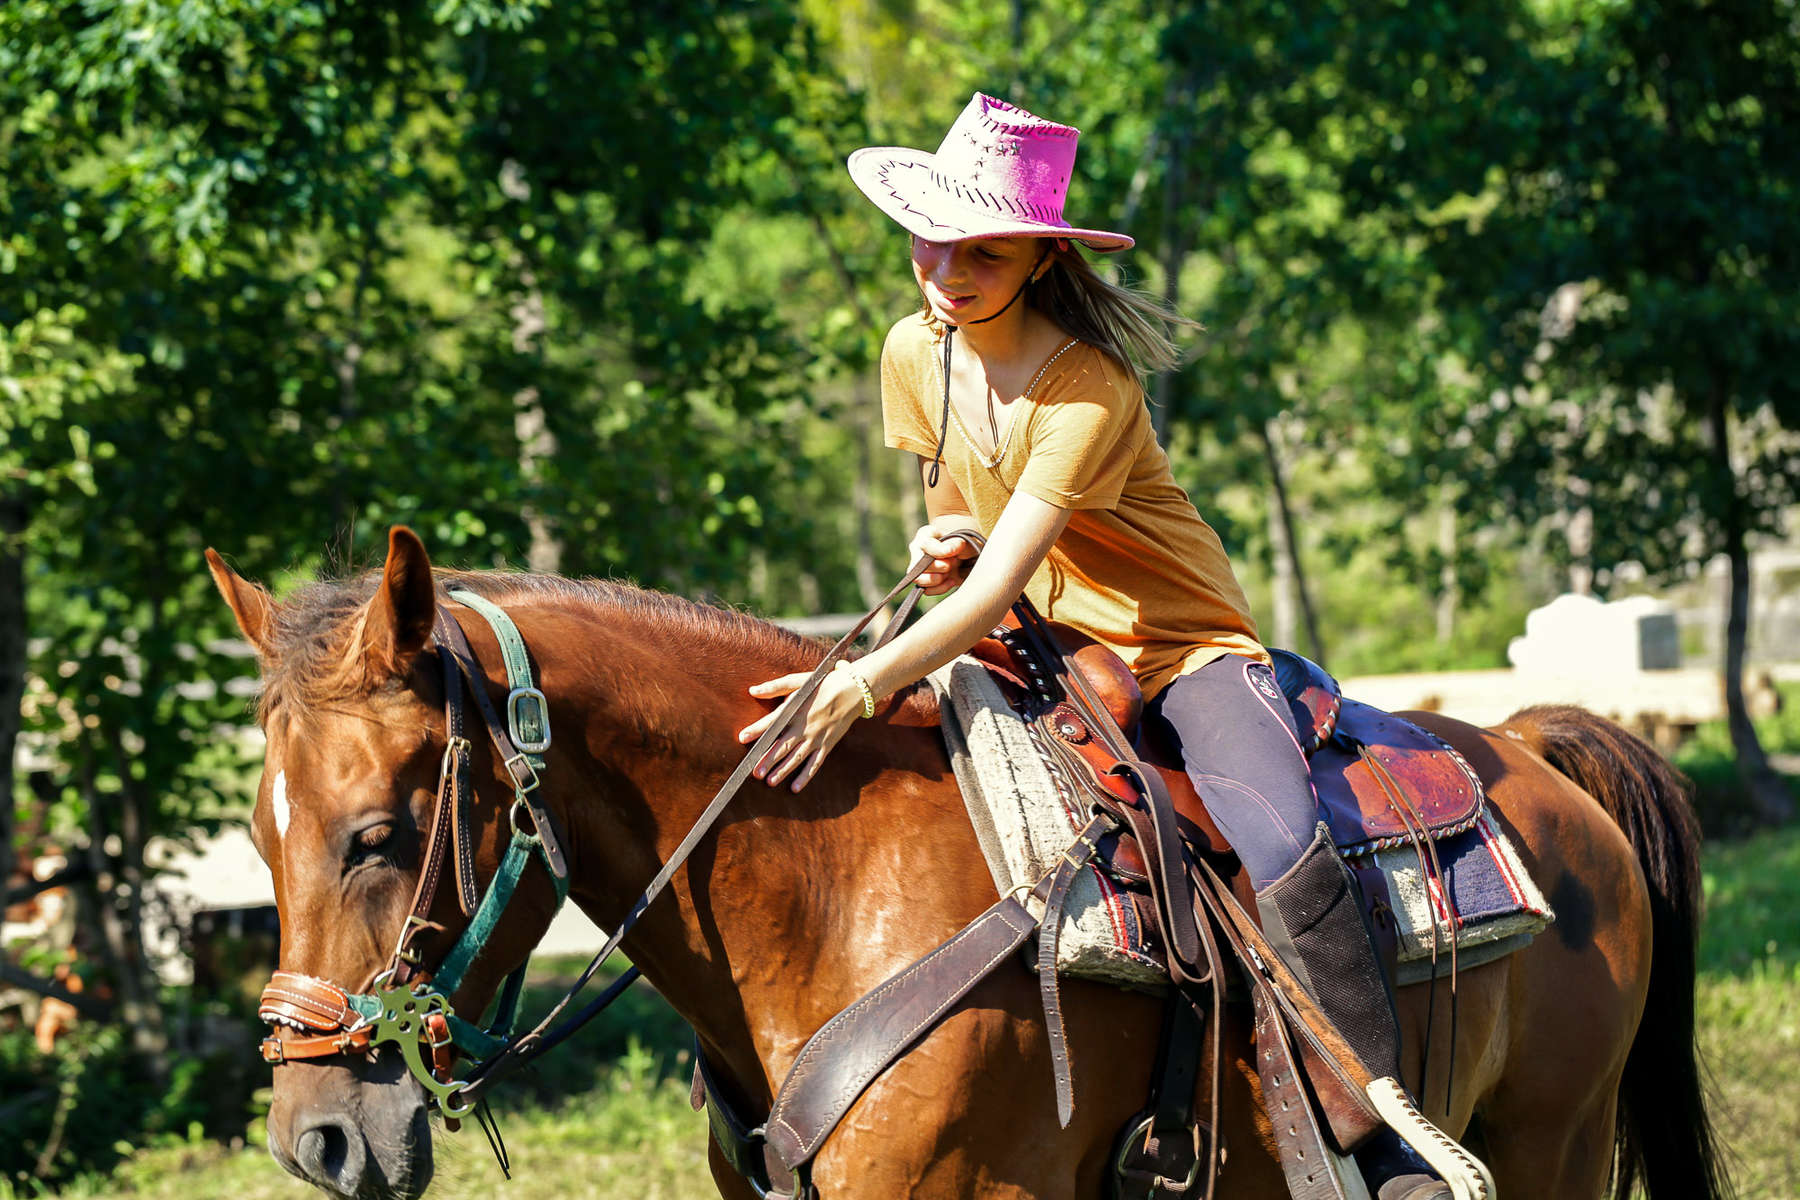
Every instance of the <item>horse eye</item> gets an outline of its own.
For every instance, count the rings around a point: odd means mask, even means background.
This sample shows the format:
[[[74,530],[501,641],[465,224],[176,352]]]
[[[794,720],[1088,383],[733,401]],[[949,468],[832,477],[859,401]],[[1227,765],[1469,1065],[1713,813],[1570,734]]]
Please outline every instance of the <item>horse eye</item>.
[[[393,823],[384,822],[365,827],[352,837],[349,856],[349,865],[356,865],[373,859],[386,858],[394,840],[395,827]]]

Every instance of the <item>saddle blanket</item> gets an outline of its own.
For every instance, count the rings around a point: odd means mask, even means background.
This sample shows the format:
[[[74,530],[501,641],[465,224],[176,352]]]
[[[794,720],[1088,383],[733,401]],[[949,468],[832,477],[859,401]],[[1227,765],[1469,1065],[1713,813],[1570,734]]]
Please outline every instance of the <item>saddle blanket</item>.
[[[1056,863],[1085,822],[1083,802],[1037,742],[1039,731],[1012,709],[986,665],[965,655],[928,677],[939,701],[943,737],[975,831],[999,894],[1023,893]],[[1548,905],[1495,820],[1485,810],[1473,827],[1437,843],[1442,885],[1421,871],[1417,853],[1407,845],[1351,858],[1367,894],[1377,901],[1377,924],[1386,919],[1393,927],[1399,950],[1399,984],[1427,978],[1432,974],[1435,926],[1438,974],[1448,974],[1452,924],[1456,936],[1458,968],[1466,969],[1518,949],[1553,918]],[[1058,958],[1061,973],[1144,990],[1160,990],[1169,980],[1159,951],[1151,949],[1135,903],[1095,864],[1080,873],[1065,902]],[[1457,918],[1451,921],[1443,892],[1447,890]],[[1042,907],[1027,899],[1037,917]]]
[[[1453,933],[1456,950],[1455,966],[1461,971],[1491,961],[1520,948],[1554,919],[1550,906],[1521,863],[1514,847],[1485,806],[1473,827],[1435,843],[1441,882],[1422,871],[1418,855],[1409,845],[1350,860],[1368,893],[1385,886],[1397,947],[1397,986],[1448,974]],[[1368,878],[1369,863],[1381,872],[1380,882]]]

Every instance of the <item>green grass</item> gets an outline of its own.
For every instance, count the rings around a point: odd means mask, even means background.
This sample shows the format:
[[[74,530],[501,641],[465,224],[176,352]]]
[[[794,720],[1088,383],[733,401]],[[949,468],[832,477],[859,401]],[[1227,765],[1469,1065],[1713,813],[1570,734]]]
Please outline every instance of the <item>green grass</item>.
[[[1698,1015],[1701,1047],[1716,1086],[1715,1116],[1722,1139],[1731,1148],[1742,1200],[1789,1200],[1800,1195],[1800,1154],[1794,1145],[1800,1133],[1800,828],[1787,828],[1740,842],[1709,846],[1704,865],[1708,907],[1699,963]]]
[[[445,1200],[503,1195],[680,1200],[713,1195],[705,1160],[706,1122],[687,1105],[688,1040],[684,1025],[641,984],[600,1021],[502,1094],[498,1115],[512,1158],[516,1182],[505,1185],[478,1129],[472,1123],[456,1136],[438,1133],[439,1174],[430,1196]],[[1714,1116],[1732,1158],[1741,1200],[1791,1200],[1800,1194],[1800,1158],[1794,1147],[1800,1124],[1800,827],[1707,847],[1704,864],[1709,916],[1701,947],[1698,998],[1700,1042],[1715,1084]],[[57,1194],[64,1197],[135,1197],[144,1200],[308,1200],[318,1194],[287,1175],[263,1152],[260,1122],[234,1148],[202,1139],[140,1150],[109,1176],[84,1177]],[[552,962],[534,991],[527,1012],[541,1012],[578,964]],[[0,1184],[0,1200],[35,1195]]]

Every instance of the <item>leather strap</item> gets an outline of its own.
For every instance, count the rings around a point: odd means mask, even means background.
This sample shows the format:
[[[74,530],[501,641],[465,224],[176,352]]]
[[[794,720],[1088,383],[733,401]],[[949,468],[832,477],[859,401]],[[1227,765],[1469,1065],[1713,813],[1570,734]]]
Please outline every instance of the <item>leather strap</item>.
[[[1051,1055],[1060,1127],[1066,1129],[1071,1122],[1074,1109],[1072,1066],[1061,1008],[1057,959],[1065,901],[1076,876],[1096,851],[1099,839],[1117,824],[1109,815],[1100,815],[1091,819],[1061,856],[1055,869],[1039,932],[1038,972],[1040,991]]]
[[[1385,1123],[1370,1101],[1365,1089],[1374,1078],[1268,943],[1256,925],[1204,859],[1195,858],[1195,891],[1232,947],[1255,997],[1266,991],[1268,1000],[1297,1032],[1311,1082],[1339,1146],[1349,1152]]]
[[[421,935],[441,929],[429,919],[445,864],[454,846],[460,854],[466,851],[471,839],[461,827],[469,821],[471,782],[469,767],[469,742],[464,733],[461,669],[440,638],[438,648],[445,694],[446,748],[440,770],[435,809],[422,860],[423,864],[390,966],[396,983],[407,984],[424,966],[415,943]],[[455,868],[459,906],[466,917],[474,912],[477,902],[471,853],[469,862],[458,861]],[[436,616],[439,626],[447,619],[441,608]]]
[[[1282,1015],[1277,1008],[1271,988],[1253,983],[1252,994],[1255,1016],[1255,1038],[1257,1065],[1262,1082],[1264,1107],[1270,1119],[1283,1172],[1293,1200],[1348,1200],[1325,1142],[1325,1138],[1304,1087]]]
[[[1115,1149],[1109,1195],[1113,1199],[1194,1195],[1204,1167],[1206,1185],[1198,1194],[1211,1200],[1222,1150],[1217,1143],[1219,1062],[1217,1055],[1219,1020],[1210,1021],[1215,1048],[1211,1122],[1197,1122],[1193,1109],[1193,1095],[1202,1058],[1208,1016],[1180,989],[1168,990],[1148,1105],[1124,1129]]]
[[[454,600],[474,610],[485,618],[495,634],[502,656],[510,688],[506,709],[506,724],[510,739],[524,749],[532,766],[540,771],[544,768],[544,760],[538,755],[550,744],[551,732],[542,693],[534,686],[529,654],[516,626],[502,608],[476,594],[463,589],[450,589],[447,594]]]
[[[1159,774],[1143,767],[1130,743],[1078,669],[1073,668],[1055,648],[1055,641],[1031,602],[1022,596],[1013,609],[1034,655],[1042,659],[1095,738],[1102,742],[1117,761],[1110,774],[1129,784],[1138,802],[1122,801],[1120,815],[1130,824],[1148,868],[1152,893],[1168,945],[1169,966],[1177,985],[1203,985],[1207,977],[1202,940],[1189,894],[1183,846],[1172,800]]]
[[[535,1028],[474,1069],[464,1090],[471,1101],[485,1094],[500,1078],[551,1049],[600,1010],[593,1004],[564,1025],[555,1025],[567,1007],[619,945],[711,829],[746,780],[754,766],[783,733],[783,721],[773,721],[749,749],[663,865],[631,906],[614,931],[565,995]],[[882,610],[915,583],[933,560],[922,554],[898,583],[833,646],[805,682],[784,701],[779,711],[790,712],[808,703],[836,661]],[[905,606],[882,633],[882,643],[896,632],[909,606]]]
[[[464,916],[473,915],[479,896],[474,867],[474,839],[470,831],[474,806],[474,784],[471,760],[473,747],[467,734],[463,666],[449,648],[445,626],[455,624],[441,607],[436,618],[439,655],[444,667],[446,726],[446,755],[440,781],[438,823],[447,826],[452,836],[449,844],[455,866],[459,906]],[[481,691],[481,682],[472,681],[473,690]],[[428,914],[421,910],[414,915],[423,917]],[[428,908],[431,895],[424,895]]]
[[[374,1032],[373,1026],[365,1026],[335,1034],[281,1037],[276,1034],[263,1039],[259,1045],[261,1057],[272,1065],[279,1065],[289,1060],[327,1057],[335,1055],[359,1053],[368,1049]]]
[[[526,807],[543,842],[545,855],[553,874],[559,879],[567,879],[567,866],[550,817],[537,798],[539,781],[536,769],[528,756],[516,748],[485,687],[486,678],[460,626],[447,611],[440,609],[440,619],[436,627],[442,645],[447,638],[447,647],[471,685],[469,690],[483,719],[501,764],[514,783],[516,802]]]
[[[336,1030],[348,1024],[354,1014],[345,991],[327,981],[294,972],[276,970],[264,988],[259,1001],[258,1019],[266,1023],[280,1023],[315,1032]]]
[[[810,1038],[780,1088],[765,1130],[768,1142],[786,1169],[797,1170],[812,1158],[855,1100],[916,1038],[933,1027],[954,1004],[1027,940],[1039,924],[1021,903],[1004,897],[948,941],[847,1007]]]
[[[808,1040],[781,1086],[765,1128],[773,1177],[783,1174],[797,1178],[858,1097],[922,1034],[935,1026],[955,1004],[1042,926],[1019,901],[1005,896],[950,939],[839,1013]],[[1099,815],[1086,826],[1055,869],[1045,874],[1031,892],[1051,912],[1060,912],[1069,885],[1094,852],[1097,839],[1113,822]]]

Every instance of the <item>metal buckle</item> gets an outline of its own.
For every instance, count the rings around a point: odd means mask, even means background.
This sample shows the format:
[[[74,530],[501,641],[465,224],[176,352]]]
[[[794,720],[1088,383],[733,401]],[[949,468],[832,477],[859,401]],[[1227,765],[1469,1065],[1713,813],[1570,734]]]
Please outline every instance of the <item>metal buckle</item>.
[[[536,771],[528,759],[526,752],[522,751],[504,760],[503,765],[513,777],[517,793],[522,796],[538,788],[540,782]],[[515,764],[522,764],[524,775],[523,779]]]
[[[510,736],[516,747],[521,752],[534,754],[546,751],[551,746],[551,732],[547,712],[547,699],[541,690],[528,686],[514,688],[507,697],[506,707]],[[541,731],[541,738],[529,738],[523,734],[521,726],[526,723]],[[527,703],[531,709],[524,709]]]

